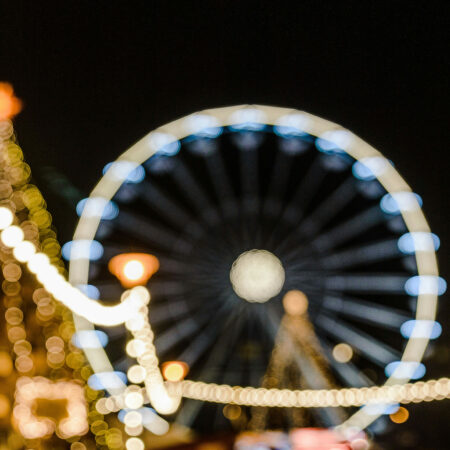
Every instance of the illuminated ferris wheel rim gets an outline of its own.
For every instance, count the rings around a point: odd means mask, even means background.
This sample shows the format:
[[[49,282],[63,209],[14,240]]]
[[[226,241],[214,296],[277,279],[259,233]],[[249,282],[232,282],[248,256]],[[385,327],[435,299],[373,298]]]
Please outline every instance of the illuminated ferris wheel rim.
[[[156,129],[135,144],[118,158],[109,168],[91,193],[88,202],[96,202],[97,212],[92,214],[93,209],[85,208],[82,214],[74,235],[74,245],[78,241],[86,242],[94,239],[103,211],[98,206],[102,201],[104,208],[133,170],[163,148],[178,145],[180,140],[191,135],[211,137],[212,130],[228,126],[237,128],[249,125],[270,125],[284,128],[289,133],[307,133],[327,142],[331,142],[369,169],[397,203],[404,221],[410,233],[430,234],[430,230],[416,198],[407,184],[385,157],[374,148],[352,133],[336,124],[310,114],[292,109],[255,105],[242,105],[238,106],[205,110],[182,118]],[[438,291],[430,280],[437,279],[438,274],[434,246],[426,246],[415,252],[419,285],[416,320],[435,321]],[[405,348],[402,358],[405,363],[420,362],[428,342],[428,338],[411,336]],[[70,262],[70,280],[73,285],[88,284],[89,259],[77,259]],[[113,369],[103,348],[85,349],[86,355],[96,373]],[[365,415],[363,409],[352,417],[360,417],[357,421],[350,419],[351,423],[366,426],[377,417]],[[386,382],[387,385],[398,384],[408,381],[404,374],[400,378],[401,364]],[[82,318],[75,316],[75,322],[78,329],[82,330],[94,328],[89,322]]]

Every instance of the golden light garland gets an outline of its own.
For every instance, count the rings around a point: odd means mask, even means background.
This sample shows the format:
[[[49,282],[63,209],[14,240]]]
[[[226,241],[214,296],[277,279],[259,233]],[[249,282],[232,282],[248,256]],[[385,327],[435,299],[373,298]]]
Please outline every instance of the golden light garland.
[[[87,410],[83,387],[75,382],[69,381],[52,382],[44,377],[20,377],[16,384],[16,403],[13,414],[22,435],[27,439],[43,438],[52,434],[56,430],[59,437],[66,439],[71,437],[84,435],[88,431]]]
[[[80,419],[87,414],[86,407],[95,412],[95,402],[102,393],[86,386],[86,380],[92,373],[81,350],[72,343],[72,336],[75,331],[71,311],[55,300],[49,292],[40,286],[23,270],[20,249],[15,253],[0,241],[0,257],[3,279],[2,289],[5,295],[3,301],[5,307],[6,333],[11,346],[12,353],[0,351],[0,377],[11,379],[17,374],[22,375],[17,381],[14,411],[23,409],[23,396],[20,390],[24,380],[34,380],[35,387],[41,387],[40,395],[44,401],[50,401],[67,389],[72,394],[72,401],[79,400],[78,409],[71,408],[75,403],[69,401],[63,409],[68,413],[74,413]],[[31,172],[15,139],[11,122],[0,120],[0,207],[7,207],[10,212],[7,216],[15,226],[15,231],[23,235],[27,242],[21,248],[23,252],[40,250],[51,263],[57,272],[65,275],[65,268],[60,256],[61,249],[51,222],[51,216],[46,210],[46,203],[38,188],[29,183]],[[22,448],[23,441],[32,443],[39,440],[45,424],[44,442],[52,447],[49,435],[56,431],[61,439],[70,439],[74,450],[85,450],[86,446],[78,440],[88,430],[74,427],[76,420],[57,429],[51,425],[55,422],[50,418],[27,421],[31,416],[20,414],[21,422],[12,415],[13,426],[6,445],[11,449]],[[3,409],[7,416],[12,408],[8,395],[0,394],[0,417]],[[82,438],[86,444],[93,441],[92,435]],[[77,437],[72,438],[70,429],[77,433]],[[88,413],[86,420],[91,422],[92,414]],[[31,378],[37,374],[47,376]],[[9,388],[9,393],[13,393],[15,389]],[[20,431],[21,437],[15,430]]]
[[[186,380],[179,383],[167,383],[167,387],[170,394],[176,394],[188,398],[204,401],[219,403],[230,403],[245,406],[316,408],[343,406],[341,407],[361,406],[369,403],[380,404],[425,402],[450,398],[450,378],[442,378],[437,380],[433,380],[389,386],[377,386],[358,388],[348,388],[325,390],[296,390],[282,389],[248,388],[237,386],[217,385]]]

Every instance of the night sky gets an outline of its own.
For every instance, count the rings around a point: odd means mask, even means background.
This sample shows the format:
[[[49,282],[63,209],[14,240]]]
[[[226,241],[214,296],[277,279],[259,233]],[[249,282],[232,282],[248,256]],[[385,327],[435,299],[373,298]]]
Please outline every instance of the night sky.
[[[0,4],[0,80],[13,83],[17,96],[24,101],[24,109],[15,122],[16,132],[36,181],[48,200],[48,207],[63,240],[69,240],[77,217],[48,187],[44,175],[49,165],[65,176],[86,195],[101,174],[102,167],[155,127],[197,110],[243,103],[256,103],[297,108],[334,121],[358,134],[394,162],[398,170],[424,201],[424,210],[432,229],[441,239],[440,262],[443,276],[449,279],[450,219],[448,212],[449,134],[449,50],[450,9],[447,3],[438,1],[341,2],[297,1],[297,7],[282,1],[99,1],[31,2],[2,0]],[[399,436],[404,434],[403,444],[410,438],[410,448],[447,449],[450,400],[438,404],[411,406],[411,419],[388,436],[387,448],[400,448]],[[443,297],[438,320],[447,328],[435,347],[434,363],[427,364],[429,378],[450,375],[447,345],[450,341],[448,295]]]

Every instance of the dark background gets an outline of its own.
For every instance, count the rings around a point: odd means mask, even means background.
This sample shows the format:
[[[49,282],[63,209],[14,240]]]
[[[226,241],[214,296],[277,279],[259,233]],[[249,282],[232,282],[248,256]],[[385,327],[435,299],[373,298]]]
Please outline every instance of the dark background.
[[[433,231],[441,237],[440,263],[443,275],[448,277],[450,240],[447,179],[448,171],[449,42],[450,12],[447,2],[433,1],[386,2],[342,1],[297,1],[295,6],[285,1],[87,1],[43,2],[1,0],[0,5],[0,81],[10,81],[26,107],[14,123],[20,142],[39,186],[44,193],[63,241],[71,238],[76,216],[49,188],[44,175],[48,165],[66,176],[86,195],[101,174],[102,167],[153,128],[178,117],[204,108],[246,103],[255,103],[293,107],[330,119],[350,129],[384,153],[424,201],[424,209]],[[438,403],[410,406],[411,418],[405,425],[396,425],[381,443],[387,448],[444,449],[450,447],[448,427],[450,402],[446,400]],[[445,330],[428,365],[427,378],[450,375],[448,355],[449,332]],[[448,330],[450,322],[446,296],[441,301],[439,320]]]

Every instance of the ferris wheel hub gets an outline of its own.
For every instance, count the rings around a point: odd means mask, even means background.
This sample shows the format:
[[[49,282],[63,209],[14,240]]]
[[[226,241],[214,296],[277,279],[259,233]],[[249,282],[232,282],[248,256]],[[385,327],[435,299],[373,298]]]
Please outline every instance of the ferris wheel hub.
[[[285,279],[285,272],[281,261],[270,251],[254,249],[243,253],[233,262],[230,272],[230,279],[234,290],[237,295],[248,302],[264,303],[278,294],[283,287]]]

